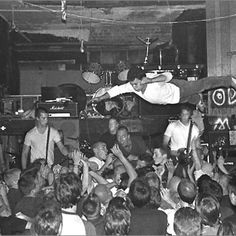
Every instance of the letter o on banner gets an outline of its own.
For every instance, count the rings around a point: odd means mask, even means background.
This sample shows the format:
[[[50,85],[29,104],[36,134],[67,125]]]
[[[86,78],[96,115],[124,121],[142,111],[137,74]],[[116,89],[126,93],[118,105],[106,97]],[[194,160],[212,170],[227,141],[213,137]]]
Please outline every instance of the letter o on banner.
[[[212,102],[213,102],[215,106],[223,106],[225,104],[226,100],[225,90],[221,88],[214,90],[211,96],[212,98]]]

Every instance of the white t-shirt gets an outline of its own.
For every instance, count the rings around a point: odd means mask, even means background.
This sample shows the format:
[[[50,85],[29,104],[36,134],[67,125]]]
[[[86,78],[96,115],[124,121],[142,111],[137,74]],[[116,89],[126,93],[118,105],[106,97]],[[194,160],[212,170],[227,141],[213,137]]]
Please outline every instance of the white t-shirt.
[[[189,129],[190,123],[186,126],[179,120],[169,124],[164,134],[166,136],[170,137],[170,148],[172,151],[176,151],[182,148],[186,148],[187,146],[187,142],[189,133]],[[193,125],[191,135],[191,141],[199,136],[199,130],[196,125]]]
[[[111,98],[126,93],[131,93],[131,92],[136,94],[142,98],[150,103],[155,104],[175,104],[179,103],[180,97],[180,88],[175,85],[171,83],[163,82],[153,82],[155,83],[150,83],[148,84],[144,93],[135,91],[131,84],[129,83],[124,84],[119,86],[115,86],[113,87],[109,90],[107,92]],[[168,77],[168,78],[172,78],[172,74],[170,72],[166,72],[162,74]]]
[[[68,213],[62,213],[62,230],[60,235],[86,235],[86,231],[85,226],[82,220],[76,213],[72,214]]]
[[[96,157],[91,157],[90,159],[89,157],[89,162],[93,162],[97,164],[98,166],[98,170],[100,170],[105,163],[104,161],[99,159]]]
[[[37,159],[43,158],[46,159],[46,147],[48,131],[48,127],[43,134],[39,133],[37,127],[35,127],[32,129],[26,134],[24,142],[25,145],[30,147],[31,148],[30,153],[30,159],[31,163]],[[50,128],[50,132],[48,148],[48,163],[50,167],[53,164],[54,160],[54,144],[59,142],[60,140],[61,142],[60,136],[57,130],[51,127]]]

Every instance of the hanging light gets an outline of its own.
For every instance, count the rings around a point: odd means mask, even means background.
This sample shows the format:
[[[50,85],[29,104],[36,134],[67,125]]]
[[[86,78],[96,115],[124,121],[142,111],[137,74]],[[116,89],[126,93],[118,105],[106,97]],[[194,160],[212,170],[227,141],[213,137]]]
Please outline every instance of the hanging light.
[[[85,52],[84,45],[84,40],[82,38],[80,46],[80,52],[83,53]]]

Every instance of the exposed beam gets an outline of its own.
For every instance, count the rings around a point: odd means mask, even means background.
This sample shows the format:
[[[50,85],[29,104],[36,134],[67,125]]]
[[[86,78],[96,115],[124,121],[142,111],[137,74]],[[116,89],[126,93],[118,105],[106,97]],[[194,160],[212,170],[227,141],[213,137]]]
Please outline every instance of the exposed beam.
[[[165,0],[143,0],[145,1],[139,0],[131,0],[127,1],[115,0],[67,0],[67,5],[82,6],[80,5],[90,8],[103,8],[118,7],[139,6],[148,6],[155,5],[159,6],[166,5],[191,5],[204,4],[206,0],[181,0],[183,1],[177,0],[169,0],[168,2]],[[23,0],[23,2],[28,3],[30,3],[38,5],[60,5],[60,1],[56,0]]]

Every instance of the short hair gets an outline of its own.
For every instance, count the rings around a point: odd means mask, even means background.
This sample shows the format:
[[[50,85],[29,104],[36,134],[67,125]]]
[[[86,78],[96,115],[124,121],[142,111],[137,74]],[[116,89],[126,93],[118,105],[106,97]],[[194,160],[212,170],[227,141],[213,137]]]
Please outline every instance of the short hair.
[[[48,114],[48,112],[46,108],[42,107],[37,107],[35,110],[35,117],[38,118],[40,117],[41,113],[45,113]]]
[[[160,185],[161,183],[160,179],[156,173],[154,172],[149,172],[145,175],[145,179],[148,183],[150,187],[154,187],[158,189],[160,189]]]
[[[122,125],[120,125],[117,130],[117,134],[118,132],[118,131],[122,130],[126,130],[128,134],[129,132],[129,131],[127,127],[128,126]]]
[[[95,142],[92,146],[92,150],[96,149],[102,144],[107,144],[105,142],[99,141],[97,142]]]
[[[198,182],[198,190],[199,194],[207,193],[208,194],[212,195],[213,197],[217,198],[218,201],[221,202],[223,197],[223,190],[220,184],[213,180],[209,177],[209,178],[204,175],[203,178],[202,176],[199,178],[200,180],[200,182]],[[202,179],[200,179],[201,177]]]
[[[151,192],[150,188],[148,184],[145,180],[141,178],[137,178],[131,183],[129,192],[129,196],[131,200],[134,205],[135,206],[140,208],[143,207],[149,203],[150,199]]]
[[[36,168],[31,168],[33,169],[28,169],[24,171],[21,175],[19,180],[18,183],[19,190],[21,191],[23,195],[27,195],[30,194],[33,189],[35,189],[36,185],[36,181],[35,183],[38,173],[38,169]]]
[[[184,109],[185,110],[191,113],[190,114],[192,113],[192,107],[191,109],[190,105],[186,104],[184,104],[180,106],[180,115]]]
[[[109,122],[110,120],[114,120],[119,124],[120,123],[120,119],[117,117],[113,116],[109,118]]]
[[[82,210],[83,215],[87,217],[87,219],[91,218],[92,217],[96,217],[100,215],[101,205],[100,201],[98,197],[95,193],[90,193],[87,198],[83,201]]]
[[[137,66],[134,66],[130,68],[127,74],[127,81],[129,81],[130,82],[135,80],[136,79],[142,80],[141,79],[146,76],[145,72],[141,67]]]
[[[154,161],[152,155],[148,153],[143,153],[145,154],[141,154],[138,159],[141,161],[145,161],[146,165],[148,165],[149,166],[154,164]]]
[[[4,173],[4,180],[8,187],[12,187],[14,182],[18,183],[20,176],[21,170],[17,168],[13,168],[8,170]]]
[[[55,192],[57,200],[60,202],[62,208],[68,208],[73,206],[77,204],[78,199],[80,196],[82,188],[82,184],[80,179],[76,174],[72,173],[64,173],[66,174],[61,174],[59,178],[56,180],[55,185]]]
[[[212,226],[218,222],[220,215],[220,205],[217,199],[210,195],[206,194],[203,195],[198,197],[200,198],[197,200],[197,204],[196,208],[198,211],[202,219],[202,223],[206,225]]]
[[[126,206],[122,205],[118,205],[117,207],[112,209],[113,210],[107,210],[105,216],[105,231],[106,235],[128,235],[130,227],[130,223],[131,215],[130,211]]]
[[[194,201],[197,194],[197,190],[195,184],[190,181],[191,180],[186,179],[182,179],[179,184],[177,188],[178,193],[181,200],[189,204],[192,204]]]
[[[150,198],[150,202],[149,200],[148,206],[151,208],[157,209],[159,208],[161,204],[162,198],[161,199],[160,189],[159,189],[155,187],[150,187],[151,193]]]
[[[41,205],[40,209],[35,217],[33,225],[33,231],[38,235],[58,235],[61,223],[62,223],[62,217],[60,205],[55,201],[51,200],[45,202]]]
[[[183,208],[179,208],[175,213],[174,218],[174,230],[176,234],[176,235],[183,236],[196,236],[201,235],[201,218],[199,214],[196,210],[189,207],[181,207]]]

